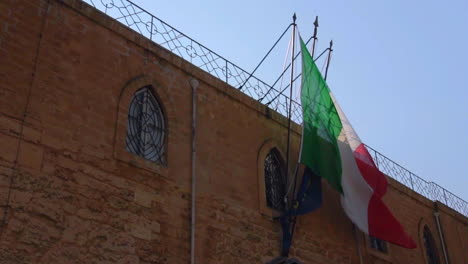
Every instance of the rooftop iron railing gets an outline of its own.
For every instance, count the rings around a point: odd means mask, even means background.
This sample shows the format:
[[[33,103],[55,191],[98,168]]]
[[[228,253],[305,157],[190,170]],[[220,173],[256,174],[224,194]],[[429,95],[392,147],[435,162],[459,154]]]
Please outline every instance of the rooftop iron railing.
[[[132,2],[127,0],[82,0],[99,10],[168,50],[214,76],[230,85],[239,89],[252,98],[261,102],[270,102],[269,107],[287,117],[289,100],[287,96],[277,89],[264,82],[225,58],[186,35]],[[302,112],[300,106],[297,102],[292,101],[292,120],[299,122],[302,118]]]
[[[421,178],[398,164],[379,152],[367,145],[366,146],[367,148],[377,166],[378,166],[379,170],[388,175],[412,190],[433,201],[438,201],[457,211],[466,216],[468,216],[468,203],[461,198],[437,184],[433,182],[429,182]]]
[[[252,98],[266,104],[272,109],[287,117],[289,98],[283,93],[285,89],[276,89],[208,48],[204,46],[132,2],[128,0],[82,0],[102,12],[175,54],[230,85],[237,88]],[[433,201],[438,201],[468,217],[468,203],[459,197],[435,183],[424,180],[372,148],[367,146],[376,164],[382,172],[398,181],[414,191]],[[292,105],[291,119],[297,123],[302,123],[302,112],[300,104],[291,99]]]

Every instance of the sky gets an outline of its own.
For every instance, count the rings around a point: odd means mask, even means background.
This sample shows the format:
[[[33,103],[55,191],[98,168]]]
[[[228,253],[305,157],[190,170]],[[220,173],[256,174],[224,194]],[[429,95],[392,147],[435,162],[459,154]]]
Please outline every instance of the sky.
[[[468,87],[466,79],[468,75],[468,0],[435,1],[431,0],[354,1],[344,0],[301,1],[257,0],[220,1],[216,0],[183,1],[179,0],[166,1],[132,0],[137,4],[192,38],[248,71],[252,71],[284,30],[291,23],[293,12],[297,14],[298,29],[305,40],[312,35],[314,18],[319,15],[318,52],[327,48],[330,40],[334,41],[334,49],[327,82],[353,126],[364,142],[427,181],[435,182],[467,201],[468,197],[468,140]],[[287,38],[279,44],[270,57],[255,75],[271,84],[282,71],[288,42]]]

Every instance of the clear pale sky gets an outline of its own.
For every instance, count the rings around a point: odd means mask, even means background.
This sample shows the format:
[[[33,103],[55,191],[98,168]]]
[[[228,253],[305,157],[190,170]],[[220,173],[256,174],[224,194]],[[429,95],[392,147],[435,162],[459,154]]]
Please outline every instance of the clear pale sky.
[[[133,0],[139,5],[191,37],[248,71],[252,71],[264,55],[291,21],[292,14],[296,12],[299,29],[304,40],[312,35],[315,16],[319,16],[319,35],[318,50],[324,50],[332,38],[334,42],[334,52],[329,72],[328,83],[357,132],[363,141],[422,178],[438,183],[468,202],[468,79],[468,0],[435,1],[431,0],[353,1],[345,0],[299,1],[257,0],[221,1],[217,0],[189,1],[172,0],[166,1]],[[282,42],[256,76],[271,83],[282,69],[288,42]]]

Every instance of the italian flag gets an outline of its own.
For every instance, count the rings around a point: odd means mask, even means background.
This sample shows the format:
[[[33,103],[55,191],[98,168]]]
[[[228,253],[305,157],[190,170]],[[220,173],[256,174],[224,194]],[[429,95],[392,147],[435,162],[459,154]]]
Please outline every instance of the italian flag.
[[[383,202],[382,198],[386,192],[388,183],[384,174],[379,171],[365,146],[361,141],[337,103],[314,62],[304,43],[301,38],[302,66],[302,76],[301,99],[303,111],[303,128],[300,161],[318,175],[327,180],[332,187],[341,193],[341,202],[346,213],[353,223],[361,230],[370,235],[406,248],[415,248],[416,244],[404,230],[402,226]]]

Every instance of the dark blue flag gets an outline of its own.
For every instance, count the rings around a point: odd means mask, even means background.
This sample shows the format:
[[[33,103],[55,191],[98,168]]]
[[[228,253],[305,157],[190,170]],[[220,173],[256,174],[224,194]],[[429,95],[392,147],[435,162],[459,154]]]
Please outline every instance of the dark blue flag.
[[[293,230],[292,216],[303,215],[311,212],[321,207],[322,203],[322,192],[321,177],[320,177],[307,167],[306,166],[300,187],[295,200],[291,209],[280,218],[280,222],[283,230],[282,251],[282,256],[288,256],[289,251],[292,241],[292,228]]]
[[[301,215],[309,213],[322,206],[322,191],[321,178],[317,175],[310,169],[307,166],[305,169],[300,188],[296,197],[296,201],[294,205],[291,209],[289,213],[291,215]]]

